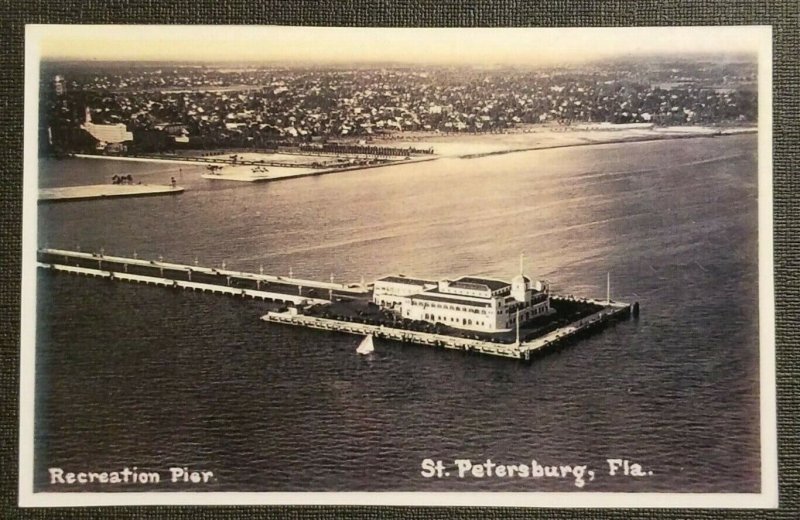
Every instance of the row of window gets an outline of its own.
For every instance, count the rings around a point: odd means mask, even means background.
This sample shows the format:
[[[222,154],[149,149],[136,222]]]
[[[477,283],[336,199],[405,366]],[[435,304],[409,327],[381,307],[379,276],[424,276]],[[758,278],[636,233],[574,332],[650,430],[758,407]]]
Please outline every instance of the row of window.
[[[461,319],[444,316],[438,316],[431,314],[426,313],[424,316],[424,320],[435,322],[460,324],[464,326],[472,326],[474,320],[466,318],[461,318]],[[475,320],[474,325],[484,327],[486,322],[482,321]]]
[[[546,309],[544,306],[538,308],[534,308],[532,311],[528,311],[520,314],[520,320],[524,321],[531,317],[544,313]],[[508,320],[508,324],[514,323],[516,320],[516,314],[511,314]]]
[[[441,303],[431,302],[429,303],[425,303],[422,305],[426,308],[437,308],[445,310],[452,310],[462,312],[467,312],[477,314],[482,314],[486,315],[488,311],[472,307]]]

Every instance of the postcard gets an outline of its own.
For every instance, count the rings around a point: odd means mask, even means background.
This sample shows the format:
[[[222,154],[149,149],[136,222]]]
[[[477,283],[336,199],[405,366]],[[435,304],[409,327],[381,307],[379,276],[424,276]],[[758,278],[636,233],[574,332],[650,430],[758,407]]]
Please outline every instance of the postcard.
[[[771,135],[771,28],[766,26],[702,27],[437,29],[251,26],[29,25],[26,32],[26,91],[19,497],[21,506],[196,504],[486,505],[537,507],[777,507]]]

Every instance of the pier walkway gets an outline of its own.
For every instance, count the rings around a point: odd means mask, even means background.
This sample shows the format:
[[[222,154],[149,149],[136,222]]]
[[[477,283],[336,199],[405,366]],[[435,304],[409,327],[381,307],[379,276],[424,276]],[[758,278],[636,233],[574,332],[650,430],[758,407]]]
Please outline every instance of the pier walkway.
[[[74,274],[152,285],[231,295],[260,300],[298,304],[306,304],[327,303],[327,300],[311,298],[282,293],[231,287],[220,285],[187,281],[173,280],[167,278],[148,276],[112,271],[55,264],[48,264],[39,262],[38,267]]]
[[[329,303],[331,297],[359,298],[368,296],[368,290],[360,285],[317,281],[259,273],[254,273],[200,266],[137,258],[130,258],[94,253],[45,248],[38,250],[38,267],[76,274],[89,275],[150,284],[249,296],[260,299],[293,303]]]

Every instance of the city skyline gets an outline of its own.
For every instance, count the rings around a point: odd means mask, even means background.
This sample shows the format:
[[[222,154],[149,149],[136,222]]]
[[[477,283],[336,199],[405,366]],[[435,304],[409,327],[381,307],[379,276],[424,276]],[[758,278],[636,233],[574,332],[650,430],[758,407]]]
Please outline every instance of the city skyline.
[[[30,25],[28,30],[43,59],[55,61],[106,61],[218,63],[276,63],[328,64],[413,63],[436,65],[544,65],[587,62],[626,56],[671,55],[756,54],[760,37],[769,27],[666,27],[557,29],[553,28],[458,28],[415,29],[403,28],[346,28],[267,26],[237,26],[234,38],[228,26],[54,26]]]

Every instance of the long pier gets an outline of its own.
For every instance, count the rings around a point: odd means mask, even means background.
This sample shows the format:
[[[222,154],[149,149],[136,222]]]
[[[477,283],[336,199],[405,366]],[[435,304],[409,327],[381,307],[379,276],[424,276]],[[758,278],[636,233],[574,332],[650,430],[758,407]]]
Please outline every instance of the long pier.
[[[327,300],[318,299],[273,292],[248,289],[242,289],[213,284],[186,281],[172,280],[164,278],[147,276],[111,271],[54,264],[48,264],[39,262],[38,267],[80,275],[152,285],[231,295],[260,300],[298,304],[327,303]]]
[[[335,298],[370,299],[371,291],[364,285],[316,281],[258,273],[253,273],[169,262],[107,255],[100,253],[45,248],[38,250],[38,267],[64,273],[171,288],[223,294],[245,298],[304,306],[331,303]],[[528,361],[537,354],[558,346],[575,337],[637,312],[629,303],[582,299],[580,301],[597,305],[601,310],[531,340],[512,343],[505,343],[411,330],[300,314],[294,306],[283,312],[269,312],[261,317],[263,321],[361,335],[372,335],[378,338]],[[570,300],[575,298],[553,297],[555,299]]]
[[[153,285],[233,295],[255,299],[296,304],[322,304],[330,302],[331,297],[342,296],[354,298],[367,296],[368,290],[362,286],[310,280],[259,273],[254,273],[200,266],[145,259],[121,257],[96,253],[44,248],[38,251],[38,267],[67,273]]]

